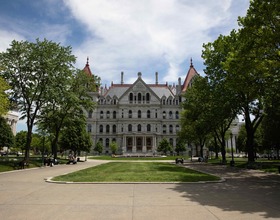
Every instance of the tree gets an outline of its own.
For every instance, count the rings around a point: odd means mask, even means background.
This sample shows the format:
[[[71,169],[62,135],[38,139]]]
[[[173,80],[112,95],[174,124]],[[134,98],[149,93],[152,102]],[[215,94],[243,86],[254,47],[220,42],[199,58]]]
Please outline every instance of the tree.
[[[163,138],[160,142],[158,148],[156,149],[160,152],[161,152],[166,155],[168,151],[171,151],[171,146],[169,142],[168,142],[166,138]]]
[[[90,152],[89,151],[93,144],[89,133],[86,130],[86,126],[85,119],[82,112],[81,112],[80,116],[67,121],[67,125],[62,132],[60,143],[61,149],[66,150],[72,150],[75,154],[79,153],[78,154],[82,151]]]
[[[29,160],[29,154],[32,138],[32,132],[34,124],[43,106],[47,103],[56,98],[65,87],[66,80],[72,73],[73,63],[75,62],[75,58],[71,53],[71,47],[63,47],[56,43],[47,40],[41,41],[38,38],[35,43],[24,41],[12,41],[11,46],[7,51],[0,54],[0,59],[3,69],[1,69],[0,75],[6,79],[12,90],[12,99],[16,100],[19,110],[23,116],[21,119],[26,118],[27,120],[27,138],[25,149],[25,159]]]
[[[101,142],[99,140],[96,144],[95,149],[94,147],[94,151],[99,152],[97,153],[101,154],[103,150],[103,146]]]
[[[110,147],[112,154],[116,154],[116,153],[118,149],[118,144],[114,141],[113,140],[110,144]]]
[[[5,119],[1,116],[0,117],[0,148],[5,147],[11,148],[13,146],[14,142],[14,136],[10,127],[7,123]]]
[[[9,106],[9,101],[8,96],[6,92],[9,88],[9,86],[6,82],[1,76],[0,79],[0,104],[1,102],[0,109],[0,116],[4,115],[8,112]]]
[[[179,140],[176,145],[175,150],[178,156],[181,155],[179,154],[183,152],[186,151],[186,147],[184,141],[183,140]]]
[[[76,70],[74,75],[68,78],[67,87],[57,93],[57,97],[46,104],[42,107],[42,111],[38,121],[39,128],[51,134],[52,140],[52,153],[56,159],[57,155],[57,146],[59,138],[60,132],[65,126],[67,120],[77,116],[83,109],[90,110],[94,108],[94,103],[90,95],[90,92],[94,92],[97,86],[97,81],[96,76],[90,76],[86,74],[80,70]]]
[[[204,49],[202,55],[204,59],[206,79],[208,80],[208,84],[201,88],[200,89],[204,90],[208,88],[207,92],[209,97],[208,102],[203,104],[208,105],[207,113],[207,117],[211,125],[211,129],[214,136],[214,142],[218,141],[221,148],[222,158],[224,164],[226,161],[226,153],[225,149],[226,141],[225,137],[228,130],[233,120],[237,115],[239,111],[238,100],[237,100],[235,91],[231,88],[230,83],[232,83],[228,81],[228,76],[230,73],[226,71],[223,65],[232,49],[235,46],[237,33],[234,31],[232,31],[230,36],[224,36],[220,35],[213,43],[203,44]]]

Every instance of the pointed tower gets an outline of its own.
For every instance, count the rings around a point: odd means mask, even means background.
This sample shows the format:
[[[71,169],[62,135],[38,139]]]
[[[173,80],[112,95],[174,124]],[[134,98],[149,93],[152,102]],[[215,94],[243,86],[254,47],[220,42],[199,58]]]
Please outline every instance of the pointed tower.
[[[84,72],[90,76],[92,76],[92,73],[89,66],[89,59],[87,56],[87,61],[85,66],[83,70]]]
[[[192,61],[192,57],[191,60],[190,67],[189,69],[183,84],[182,87],[182,92],[186,92],[187,88],[191,86],[192,79],[196,76],[199,75],[194,67]]]

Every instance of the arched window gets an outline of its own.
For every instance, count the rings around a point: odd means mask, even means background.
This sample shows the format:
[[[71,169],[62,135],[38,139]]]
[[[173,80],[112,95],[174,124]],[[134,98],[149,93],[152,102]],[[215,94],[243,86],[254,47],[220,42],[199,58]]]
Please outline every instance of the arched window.
[[[109,119],[110,117],[110,111],[107,111],[106,114],[106,118]]]
[[[167,112],[163,111],[163,119],[166,119],[166,113]]]
[[[150,118],[151,116],[150,110],[148,110],[147,113],[147,118]]]
[[[178,132],[180,128],[179,125],[176,125],[176,132]]]
[[[113,133],[116,133],[116,125],[113,125]]]
[[[138,93],[138,103],[141,103],[142,97],[141,93]]]
[[[151,125],[149,123],[147,126],[147,132],[150,132],[151,130]]]
[[[106,133],[109,133],[110,131],[110,126],[108,125],[106,125]]]
[[[116,111],[113,111],[113,119],[116,119]]]
[[[100,125],[99,128],[99,132],[102,133],[103,133],[103,125]]]
[[[133,93],[130,93],[129,96],[129,102],[132,103],[133,103]]]
[[[137,127],[138,132],[141,132],[141,125],[139,123]]]
[[[146,93],[146,102],[149,103],[150,101],[150,94],[148,93]]]
[[[100,119],[103,119],[103,111],[100,111]]]
[[[109,147],[109,138],[106,138],[106,147]]]
[[[165,135],[166,131],[166,125],[163,125],[162,129],[163,127],[163,132]]]
[[[141,110],[138,110],[138,118],[141,118]]]
[[[169,119],[172,119],[173,117],[173,115],[172,111],[169,111]]]
[[[179,112],[177,110],[175,114],[176,114],[176,119],[179,119]]]
[[[101,138],[100,137],[98,143],[99,141],[102,145],[103,147],[103,139]]]
[[[132,110],[129,110],[129,118],[132,118]]]
[[[92,131],[92,126],[93,125],[89,124],[87,126],[87,130],[90,134]]]
[[[92,118],[93,111],[91,109],[88,113],[88,118]]]
[[[173,133],[173,125],[169,125],[169,133]]]
[[[128,131],[131,132],[132,132],[132,125],[130,123],[128,126]]]

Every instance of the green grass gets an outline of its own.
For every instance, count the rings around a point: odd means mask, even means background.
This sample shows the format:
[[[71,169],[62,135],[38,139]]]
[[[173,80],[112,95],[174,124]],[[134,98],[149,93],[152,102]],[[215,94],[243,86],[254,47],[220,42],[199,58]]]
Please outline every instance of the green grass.
[[[53,178],[53,180],[57,181],[78,182],[187,182],[210,181],[219,180],[218,177],[202,173],[179,166],[173,164],[161,162],[109,162],[111,163],[104,164],[94,167],[64,175]]]
[[[114,157],[102,155],[100,156],[93,156],[89,157],[89,159],[102,160],[115,160],[113,161],[126,160],[130,161],[133,160],[174,160],[174,162],[176,158],[182,158],[186,159],[186,157],[182,156],[174,156],[158,157],[139,157],[135,156],[131,157]]]

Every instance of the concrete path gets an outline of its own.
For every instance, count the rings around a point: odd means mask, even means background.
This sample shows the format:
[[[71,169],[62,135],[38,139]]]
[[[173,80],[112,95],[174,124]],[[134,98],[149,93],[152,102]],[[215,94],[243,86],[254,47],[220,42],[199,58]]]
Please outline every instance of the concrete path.
[[[34,220],[44,219],[49,220],[63,219],[72,220],[76,219],[117,220],[155,220],[186,219],[229,220],[234,219],[238,220],[259,219],[280,219],[280,175],[272,175],[256,171],[238,170],[234,168],[230,168],[200,164],[187,164],[186,166],[225,177],[228,181],[221,183],[193,184],[56,184],[44,182],[45,178],[62,174],[104,163],[106,161],[89,161],[75,165],[63,165],[4,173],[0,174],[0,219],[12,219],[19,220],[23,219]]]

